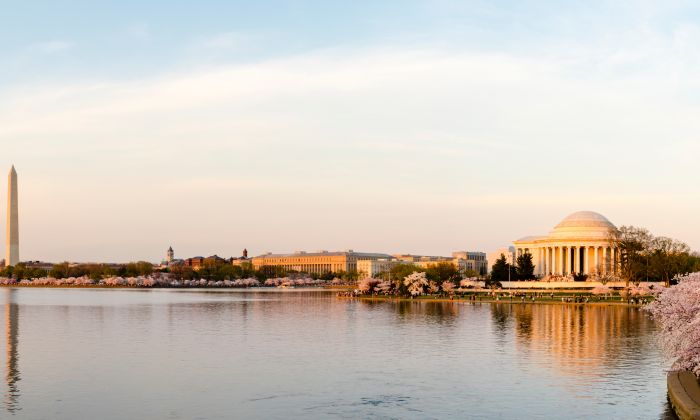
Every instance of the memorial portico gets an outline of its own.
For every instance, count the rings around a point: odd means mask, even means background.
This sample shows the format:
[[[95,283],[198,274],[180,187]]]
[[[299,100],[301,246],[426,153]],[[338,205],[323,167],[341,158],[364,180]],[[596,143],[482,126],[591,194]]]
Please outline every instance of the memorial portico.
[[[532,254],[535,267],[535,275],[542,276],[554,275],[559,276],[566,276],[576,273],[586,274],[592,277],[614,274],[618,256],[615,247],[610,244],[611,233],[615,231],[616,227],[602,215],[589,211],[582,211],[571,214],[563,220],[546,236],[530,236],[522,238],[514,242],[518,256],[527,253]]]

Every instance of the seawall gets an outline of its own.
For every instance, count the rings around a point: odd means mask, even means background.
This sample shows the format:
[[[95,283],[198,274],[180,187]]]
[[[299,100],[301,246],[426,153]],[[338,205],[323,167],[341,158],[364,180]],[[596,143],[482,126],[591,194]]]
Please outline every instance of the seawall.
[[[700,420],[700,383],[697,378],[692,372],[686,371],[671,371],[667,377],[668,397],[677,416],[682,420]]]

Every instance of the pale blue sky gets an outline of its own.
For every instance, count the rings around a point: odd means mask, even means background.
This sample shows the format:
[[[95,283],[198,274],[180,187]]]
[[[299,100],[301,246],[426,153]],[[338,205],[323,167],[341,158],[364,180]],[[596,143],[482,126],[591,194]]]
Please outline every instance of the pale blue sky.
[[[569,212],[592,209],[609,217],[613,223],[643,225],[657,234],[677,237],[700,250],[696,161],[700,150],[700,5],[691,1],[639,2],[594,1],[579,2],[391,1],[165,2],[27,1],[0,3],[0,168],[16,164],[20,178],[22,259],[57,260],[159,260],[169,244],[183,257],[199,254],[238,255],[244,246],[252,252],[331,249],[445,254],[458,249],[489,251],[522,236],[545,233]]]

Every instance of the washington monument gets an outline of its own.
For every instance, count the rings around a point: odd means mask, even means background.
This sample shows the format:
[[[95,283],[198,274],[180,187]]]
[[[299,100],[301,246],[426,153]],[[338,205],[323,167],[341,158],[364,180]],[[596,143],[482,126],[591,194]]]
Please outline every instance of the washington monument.
[[[13,165],[8,176],[8,200],[6,234],[6,251],[5,266],[15,266],[19,261],[19,243],[18,220],[18,197],[17,174]]]

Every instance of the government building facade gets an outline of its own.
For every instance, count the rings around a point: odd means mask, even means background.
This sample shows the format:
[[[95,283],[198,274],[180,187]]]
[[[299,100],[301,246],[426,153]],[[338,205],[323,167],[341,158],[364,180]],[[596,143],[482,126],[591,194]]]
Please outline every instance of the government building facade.
[[[269,253],[252,258],[253,267],[257,270],[265,266],[274,266],[281,267],[287,271],[294,271],[320,275],[329,272],[355,272],[358,268],[358,262],[364,260],[387,260],[392,258],[391,255],[378,253],[364,253],[348,250],[340,252],[331,252],[327,251],[311,252],[300,251],[290,254],[275,254]]]
[[[590,211],[581,211],[569,215],[564,219],[546,236],[530,236],[514,241],[517,256],[527,253],[532,255],[535,268],[535,275],[542,277],[570,277],[575,273],[585,274],[592,278],[614,275],[618,256],[611,240],[612,234],[618,230],[608,219],[598,213]]]

